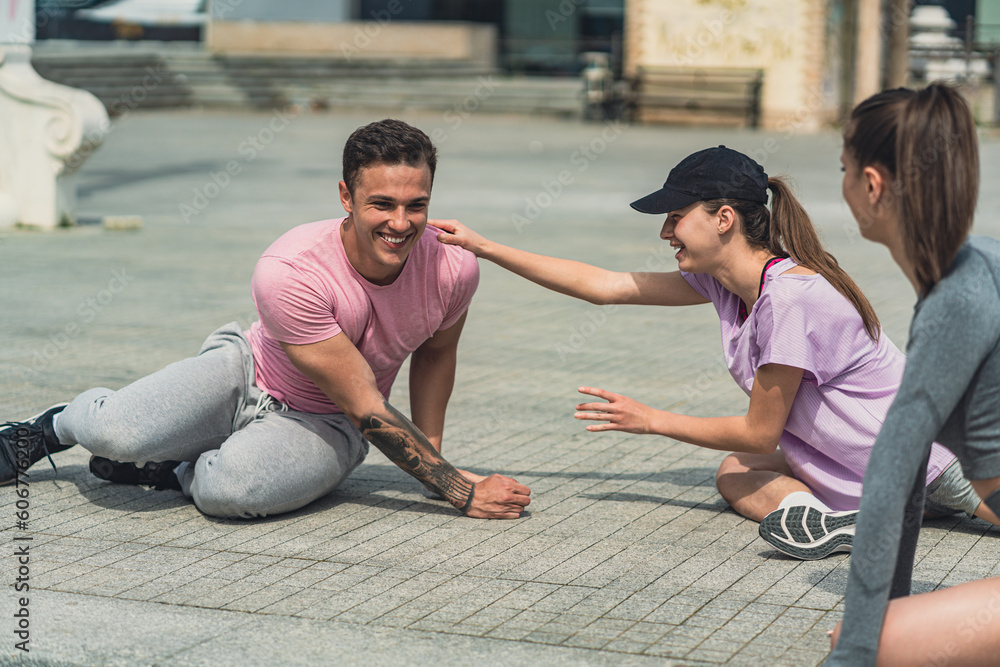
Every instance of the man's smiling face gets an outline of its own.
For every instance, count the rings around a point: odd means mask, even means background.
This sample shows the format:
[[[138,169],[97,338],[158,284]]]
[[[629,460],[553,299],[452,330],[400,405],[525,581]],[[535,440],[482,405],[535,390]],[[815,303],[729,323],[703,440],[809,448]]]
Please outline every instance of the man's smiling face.
[[[377,164],[361,169],[357,176],[354,192],[350,192],[344,182],[339,183],[341,201],[349,216],[342,227],[341,232],[347,257],[356,270],[370,282],[380,285],[390,284],[399,276],[412,249],[426,228],[432,179],[430,168],[425,164],[416,167],[405,164]]]

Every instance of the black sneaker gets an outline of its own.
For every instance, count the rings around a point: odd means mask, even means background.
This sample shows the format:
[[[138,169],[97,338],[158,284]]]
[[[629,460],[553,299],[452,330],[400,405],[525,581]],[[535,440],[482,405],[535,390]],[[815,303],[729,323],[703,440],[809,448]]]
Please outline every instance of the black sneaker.
[[[181,484],[173,470],[181,463],[177,461],[149,462],[140,467],[133,463],[113,461],[104,457],[92,456],[90,462],[90,470],[98,478],[119,484],[140,485],[149,486],[156,490],[181,490]]]
[[[759,529],[760,537],[780,551],[792,557],[807,560],[820,559],[834,553],[851,551],[858,511],[824,512],[810,506],[800,505],[783,508],[770,513],[762,520]]]
[[[14,481],[19,475],[23,475],[29,467],[44,457],[48,457],[53,469],[56,469],[50,455],[69,448],[73,445],[61,445],[53,429],[53,417],[69,404],[63,403],[54,406],[42,413],[24,422],[8,422],[0,425],[0,485],[8,484]]]

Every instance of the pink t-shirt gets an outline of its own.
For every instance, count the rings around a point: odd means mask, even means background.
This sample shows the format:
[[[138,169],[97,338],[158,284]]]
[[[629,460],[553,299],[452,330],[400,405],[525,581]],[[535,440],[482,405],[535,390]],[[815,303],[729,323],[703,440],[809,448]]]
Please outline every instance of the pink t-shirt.
[[[856,510],[859,506],[864,472],[876,438],[901,383],[906,358],[883,332],[876,344],[868,335],[856,308],[822,276],[785,273],[797,265],[793,259],[785,259],[768,269],[763,290],[745,322],[739,322],[740,297],[726,290],[712,275],[681,273],[688,283],[715,306],[720,318],[725,362],[737,384],[750,396],[757,369],[771,362],[805,370],[782,435],[779,446],[797,479],[805,483],[819,499],[835,510]],[[936,443],[931,450],[926,482],[934,481],[954,458],[947,449]]]
[[[382,395],[387,398],[393,381],[406,357],[438,331],[452,326],[468,308],[479,281],[479,271],[475,255],[456,246],[442,244],[435,239],[439,231],[429,225],[412,250],[398,279],[385,287],[370,283],[349,263],[339,229],[346,218],[303,224],[285,233],[266,250],[256,265],[251,288],[260,319],[245,333],[254,355],[257,386],[295,410],[320,414],[342,412],[328,397],[290,362],[279,341],[291,344],[309,344],[326,340],[343,331],[370,365]]]

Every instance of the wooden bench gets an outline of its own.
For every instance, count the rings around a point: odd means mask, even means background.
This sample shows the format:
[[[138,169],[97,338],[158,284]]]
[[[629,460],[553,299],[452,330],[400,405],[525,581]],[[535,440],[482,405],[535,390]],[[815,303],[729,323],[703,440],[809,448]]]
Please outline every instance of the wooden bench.
[[[630,79],[625,104],[627,118],[635,122],[651,122],[709,124],[734,124],[746,127],[759,127],[763,69],[711,68],[691,69],[660,67],[638,67],[635,76]]]

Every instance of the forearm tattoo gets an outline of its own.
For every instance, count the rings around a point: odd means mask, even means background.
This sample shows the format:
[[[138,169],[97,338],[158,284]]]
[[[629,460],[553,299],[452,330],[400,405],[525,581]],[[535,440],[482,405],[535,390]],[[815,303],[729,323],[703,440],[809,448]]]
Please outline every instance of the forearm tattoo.
[[[475,485],[464,477],[438,453],[427,439],[412,422],[387,402],[384,402],[384,413],[366,415],[360,419],[360,431],[366,438],[399,467],[432,488],[464,513],[468,511],[473,502]]]

